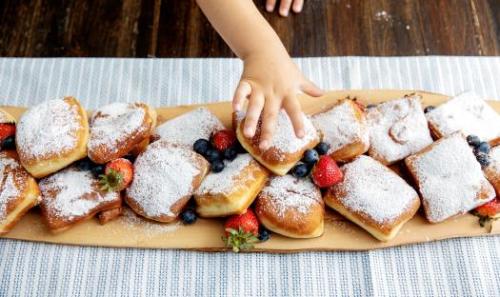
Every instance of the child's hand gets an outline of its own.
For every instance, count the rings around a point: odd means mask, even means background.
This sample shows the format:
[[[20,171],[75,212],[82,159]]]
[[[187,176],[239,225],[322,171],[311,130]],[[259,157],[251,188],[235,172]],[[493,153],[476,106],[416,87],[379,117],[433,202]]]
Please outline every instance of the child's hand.
[[[281,107],[287,112],[292,122],[296,136],[300,138],[304,136],[304,128],[302,110],[297,98],[298,93],[303,92],[311,96],[322,96],[322,91],[306,78],[303,75],[295,64],[286,53],[282,54],[278,54],[271,51],[262,51],[244,59],[244,70],[239,84],[235,92],[233,100],[233,109],[237,111],[241,109],[244,102],[248,97],[249,103],[244,124],[244,135],[250,138],[255,135],[256,130],[259,119],[262,113],[262,123],[259,146],[261,150],[266,150],[269,146],[276,127],[277,117]]]
[[[289,13],[291,6],[292,10],[296,13],[300,13],[302,11],[304,0],[282,0],[280,1],[279,14],[282,16],[287,17]],[[274,9],[276,5],[277,0],[266,0],[266,10],[271,13]]]

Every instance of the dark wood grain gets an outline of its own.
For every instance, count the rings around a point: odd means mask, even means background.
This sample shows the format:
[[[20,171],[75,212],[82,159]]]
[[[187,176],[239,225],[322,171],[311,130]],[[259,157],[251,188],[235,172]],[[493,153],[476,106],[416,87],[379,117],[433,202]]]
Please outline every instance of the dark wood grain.
[[[235,56],[210,25],[193,0],[3,0],[0,4],[0,56],[84,56],[153,57],[228,57]],[[270,24],[275,29],[292,56],[327,56],[352,55],[385,56],[442,54],[447,55],[500,55],[500,1],[494,0],[305,0],[304,12],[285,18],[264,11],[264,0],[258,0],[256,4]]]

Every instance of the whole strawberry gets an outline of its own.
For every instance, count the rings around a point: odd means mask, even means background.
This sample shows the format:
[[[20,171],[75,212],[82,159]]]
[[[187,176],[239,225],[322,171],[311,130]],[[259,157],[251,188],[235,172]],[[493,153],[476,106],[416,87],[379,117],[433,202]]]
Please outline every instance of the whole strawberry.
[[[128,187],[128,186],[132,181],[134,172],[133,168],[133,164],[127,159],[123,158],[118,158],[106,164],[104,174],[100,176],[100,182],[101,190],[106,191],[121,191]]]
[[[230,216],[226,221],[224,225],[225,229],[225,235],[221,238],[227,246],[232,248],[234,252],[238,252],[241,250],[248,250],[253,248],[253,244],[259,241],[257,237],[259,233],[259,223],[257,218],[255,214],[252,209],[248,209],[244,214]]]
[[[1,123],[0,126],[0,141],[2,141],[7,138],[15,135],[16,131],[16,127],[14,123]]]
[[[482,227],[489,221],[494,220],[498,218],[500,218],[500,198],[498,197],[491,201],[490,201],[483,205],[476,208],[473,212],[475,215],[479,217],[479,222]]]
[[[213,134],[211,138],[211,142],[214,148],[215,148],[219,151],[222,152],[229,148],[230,147],[235,143],[236,139],[235,133],[231,130],[220,130]]]
[[[330,156],[326,155],[322,155],[317,162],[313,168],[311,175],[313,181],[318,187],[323,188],[329,187],[341,182],[343,179],[343,174],[339,167],[338,167],[336,163]]]

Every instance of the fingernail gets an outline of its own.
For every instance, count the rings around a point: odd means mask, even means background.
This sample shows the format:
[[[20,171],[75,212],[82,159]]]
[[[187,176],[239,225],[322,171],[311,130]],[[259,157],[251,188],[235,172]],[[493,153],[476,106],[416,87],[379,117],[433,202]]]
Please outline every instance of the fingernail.
[[[268,12],[272,12],[273,8],[273,6],[272,5],[268,5],[267,4],[266,9]]]
[[[299,138],[303,138],[305,134],[304,130],[300,129],[302,130],[297,131],[297,137]]]
[[[288,11],[286,10],[281,10],[280,12],[282,16],[287,17],[288,15]]]
[[[235,104],[234,106],[234,110],[237,112],[241,110],[241,108],[240,104]]]
[[[245,136],[249,138],[252,137],[253,137],[252,129],[250,128],[245,128],[244,131]]]
[[[264,140],[260,142],[259,148],[262,150],[267,150],[268,146],[269,146],[269,142],[266,140]]]

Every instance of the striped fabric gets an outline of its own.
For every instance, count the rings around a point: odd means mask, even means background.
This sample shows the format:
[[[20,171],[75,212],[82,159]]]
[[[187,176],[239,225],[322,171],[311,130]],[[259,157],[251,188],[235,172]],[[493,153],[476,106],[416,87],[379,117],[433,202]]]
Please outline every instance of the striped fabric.
[[[458,239],[366,252],[305,253],[293,254],[254,254],[206,253],[169,250],[116,249],[54,245],[0,239],[0,296],[200,296],[204,295],[227,296],[489,296],[500,296],[500,236],[486,238]],[[157,106],[212,102],[230,98],[238,80],[242,67],[239,61],[230,59],[11,59],[0,59],[0,104],[29,106],[38,102],[67,95],[75,95],[87,108],[94,108],[108,102],[142,100]],[[306,75],[325,89],[399,88],[408,89],[421,89],[449,94],[472,90],[489,99],[500,98],[500,58],[453,57],[376,58],[346,57],[342,58],[305,58],[296,60]]]

